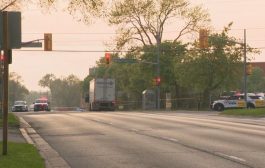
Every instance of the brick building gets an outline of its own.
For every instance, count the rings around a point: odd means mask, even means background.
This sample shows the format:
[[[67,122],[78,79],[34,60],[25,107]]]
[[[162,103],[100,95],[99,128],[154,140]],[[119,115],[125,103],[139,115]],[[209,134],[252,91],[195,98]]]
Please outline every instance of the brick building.
[[[265,62],[251,62],[250,64],[254,67],[252,68],[257,67],[258,67],[262,69],[265,74]]]

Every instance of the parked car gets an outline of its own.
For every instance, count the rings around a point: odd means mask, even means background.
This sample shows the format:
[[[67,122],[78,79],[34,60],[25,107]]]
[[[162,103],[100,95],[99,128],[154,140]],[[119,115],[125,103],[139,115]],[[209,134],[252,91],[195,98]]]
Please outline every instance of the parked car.
[[[12,112],[27,112],[28,110],[27,102],[25,101],[15,101],[13,106],[12,107]]]

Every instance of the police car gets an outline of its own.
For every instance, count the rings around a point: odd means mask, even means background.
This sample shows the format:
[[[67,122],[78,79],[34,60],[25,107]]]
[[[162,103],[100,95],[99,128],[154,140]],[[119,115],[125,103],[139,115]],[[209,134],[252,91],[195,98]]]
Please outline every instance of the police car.
[[[232,95],[234,96],[230,96],[224,99],[214,101],[211,105],[211,108],[216,111],[222,111],[226,109],[235,108],[243,108],[245,107],[250,108],[265,107],[265,101],[263,97],[262,96],[252,95],[247,97],[247,105],[245,102],[244,95]]]

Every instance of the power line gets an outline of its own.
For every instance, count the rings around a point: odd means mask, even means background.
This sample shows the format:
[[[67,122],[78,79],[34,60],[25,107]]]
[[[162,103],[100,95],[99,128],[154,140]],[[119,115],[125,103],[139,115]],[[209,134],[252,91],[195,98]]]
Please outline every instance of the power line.
[[[133,52],[135,51],[125,50],[52,50],[52,52],[63,52],[78,53],[88,53],[86,52],[95,53],[99,53],[104,52],[102,53],[106,52],[119,53],[125,52],[130,53],[128,52]],[[44,52],[44,50],[31,50],[33,49],[29,50],[23,49],[21,50],[15,50],[13,51],[24,52]],[[261,49],[261,50],[265,49],[265,47],[251,47],[247,49]],[[196,50],[198,49],[194,49],[192,50]],[[199,48],[198,50],[200,50]]]
[[[52,52],[65,52],[78,53],[93,52],[95,53],[100,52],[109,52],[116,53],[120,52],[118,53],[125,52],[132,52],[134,51],[124,50],[117,50],[119,51],[113,50],[52,50]],[[24,52],[44,52],[44,50],[28,50],[24,49],[22,50],[15,50],[13,51]]]

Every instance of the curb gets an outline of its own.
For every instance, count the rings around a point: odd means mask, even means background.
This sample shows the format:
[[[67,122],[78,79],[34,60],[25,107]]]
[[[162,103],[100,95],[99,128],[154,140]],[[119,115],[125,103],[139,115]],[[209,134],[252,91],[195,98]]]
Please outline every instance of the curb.
[[[22,135],[29,144],[33,144],[39,151],[40,155],[42,156],[45,161],[45,167],[48,168],[71,168],[67,162],[60,156],[58,152],[53,149],[35,130],[21,117],[19,117],[20,123],[21,123],[21,127],[20,130]]]

